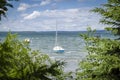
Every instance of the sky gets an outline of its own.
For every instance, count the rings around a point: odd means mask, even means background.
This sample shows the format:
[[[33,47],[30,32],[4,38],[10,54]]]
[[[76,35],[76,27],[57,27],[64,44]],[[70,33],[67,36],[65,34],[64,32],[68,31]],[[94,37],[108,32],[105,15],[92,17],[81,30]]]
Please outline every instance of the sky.
[[[0,23],[0,31],[37,31],[55,31],[56,29],[56,24],[59,31],[85,31],[87,27],[91,27],[93,29],[99,30],[103,30],[106,26],[100,23],[99,22],[100,18],[101,19],[100,15],[96,13],[95,13],[89,11],[95,8],[95,7],[99,7],[102,5],[100,4],[104,4],[108,1],[106,0],[21,0],[17,2],[11,2],[9,3],[13,4],[14,8],[9,8],[8,12],[7,13],[7,18],[2,18],[2,20]]]

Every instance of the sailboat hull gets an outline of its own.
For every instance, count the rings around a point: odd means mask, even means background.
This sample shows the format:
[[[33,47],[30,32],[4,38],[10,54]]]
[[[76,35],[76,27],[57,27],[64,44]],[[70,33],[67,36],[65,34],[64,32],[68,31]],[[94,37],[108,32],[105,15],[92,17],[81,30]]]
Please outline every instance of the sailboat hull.
[[[55,53],[64,53],[64,50],[54,50]]]
[[[57,46],[53,48],[53,51],[56,53],[63,53],[64,51],[65,50],[61,47],[59,46]]]

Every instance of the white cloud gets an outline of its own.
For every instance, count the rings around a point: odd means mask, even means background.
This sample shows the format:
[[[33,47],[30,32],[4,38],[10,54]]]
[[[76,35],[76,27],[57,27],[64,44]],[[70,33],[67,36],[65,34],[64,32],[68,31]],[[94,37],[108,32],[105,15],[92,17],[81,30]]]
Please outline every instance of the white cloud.
[[[34,4],[30,5],[25,3],[20,3],[20,4],[17,10],[20,11],[24,11],[29,8],[39,6],[38,4]]]
[[[89,26],[88,25],[95,29],[104,29],[104,27],[100,27],[104,25],[99,24],[99,22],[100,16],[96,14],[90,12],[88,11],[92,9],[90,8],[76,8],[74,9],[58,10],[52,10],[38,11],[34,11],[30,14],[26,15],[23,16],[24,19],[31,19],[28,21],[32,21],[32,23],[29,23],[35,27],[36,25],[37,29],[35,30],[55,30],[55,27],[56,21],[57,19],[58,27],[59,27],[58,30],[87,30],[85,29]],[[34,22],[34,26],[33,24]],[[39,28],[38,26],[39,24]],[[32,20],[33,19],[35,20]]]
[[[58,2],[63,1],[65,0],[41,0],[41,1],[40,5],[43,6],[47,5],[53,2]]]
[[[24,19],[34,19],[40,16],[40,12],[38,11],[33,11],[33,13],[24,17]]]
[[[33,11],[31,14],[25,13],[21,15],[21,18],[14,20],[12,21],[14,22],[8,22],[8,25],[6,23],[2,25],[4,26],[8,26],[9,25],[11,30],[16,30],[20,31],[18,30],[25,31],[51,31],[55,30],[56,23],[56,19],[57,21],[58,30],[71,31],[71,30],[73,31],[86,30],[87,27],[90,26],[95,29],[100,30],[100,29],[104,29],[104,25],[99,24],[99,22],[100,16],[97,14],[89,12],[90,9],[91,11],[91,8],[76,8],[74,9],[57,10],[53,10],[37,11]],[[3,27],[2,31],[3,30],[5,30],[5,27]]]
[[[64,18],[62,19],[66,18],[79,17],[80,15],[80,10],[78,9],[69,9],[65,10],[46,10],[41,12],[39,11],[34,11],[30,14],[22,14],[21,16],[25,17],[23,18],[26,19],[34,19],[39,17],[43,17],[54,18]],[[67,19],[67,21],[68,21],[68,20]]]
[[[31,6],[25,3],[21,3],[17,10],[19,11],[23,11],[30,7]]]
[[[51,3],[51,0],[44,0],[39,4],[42,6],[44,6]]]

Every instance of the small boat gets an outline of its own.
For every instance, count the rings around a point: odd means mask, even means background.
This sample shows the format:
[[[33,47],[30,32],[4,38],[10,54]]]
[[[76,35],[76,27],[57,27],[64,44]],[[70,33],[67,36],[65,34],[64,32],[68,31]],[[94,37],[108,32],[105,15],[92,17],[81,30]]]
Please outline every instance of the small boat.
[[[30,39],[28,38],[27,37],[24,41],[28,43],[30,43]]]
[[[64,51],[64,50],[60,45],[59,47],[58,42],[57,35],[58,37],[57,28],[57,19],[56,22],[56,32],[55,41],[55,45],[53,49],[54,52],[57,53],[63,53]]]

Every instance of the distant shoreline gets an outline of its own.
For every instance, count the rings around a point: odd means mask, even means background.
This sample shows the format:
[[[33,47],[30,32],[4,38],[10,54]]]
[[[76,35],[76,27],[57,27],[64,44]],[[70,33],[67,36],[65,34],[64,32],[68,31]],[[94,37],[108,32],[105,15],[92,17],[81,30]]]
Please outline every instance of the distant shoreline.
[[[1,32],[56,32],[54,31],[0,31]],[[79,31],[59,31],[58,29],[58,32],[87,32],[87,30]],[[98,32],[104,31],[106,30],[95,30]]]

